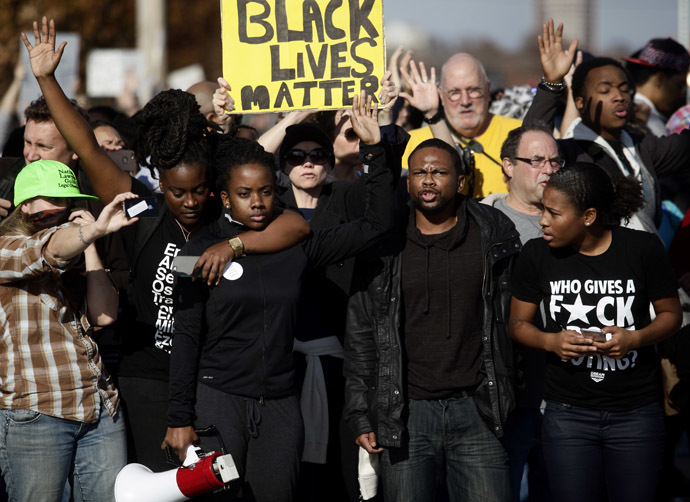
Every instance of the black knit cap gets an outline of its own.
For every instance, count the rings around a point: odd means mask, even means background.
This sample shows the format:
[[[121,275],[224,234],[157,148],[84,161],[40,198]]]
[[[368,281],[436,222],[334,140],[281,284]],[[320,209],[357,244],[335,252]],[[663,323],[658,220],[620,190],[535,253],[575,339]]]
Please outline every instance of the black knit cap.
[[[307,122],[289,126],[286,130],[285,137],[280,147],[279,156],[279,162],[282,169],[285,164],[284,155],[297,144],[303,141],[312,141],[317,143],[325,149],[329,155],[329,163],[332,168],[335,164],[335,158],[334,154],[333,143],[323,129],[318,124]]]

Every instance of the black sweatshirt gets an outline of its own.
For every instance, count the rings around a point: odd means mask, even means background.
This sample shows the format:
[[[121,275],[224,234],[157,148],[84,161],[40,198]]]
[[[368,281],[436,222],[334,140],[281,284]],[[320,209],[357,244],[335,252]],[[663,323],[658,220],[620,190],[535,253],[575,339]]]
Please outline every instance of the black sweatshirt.
[[[223,392],[258,399],[277,399],[294,393],[293,350],[295,321],[302,277],[307,267],[321,267],[357,254],[392,226],[393,198],[391,175],[385,164],[385,153],[381,147],[362,145],[360,153],[370,167],[368,186],[376,186],[384,178],[387,191],[366,194],[366,217],[334,228],[316,231],[302,244],[275,254],[243,256],[236,260],[231,273],[217,286],[209,288],[201,282],[180,277],[174,291],[175,331],[170,372],[170,398],[168,414],[168,426],[175,427],[191,425],[194,419],[194,399],[197,382],[201,382]],[[230,223],[224,215],[220,218],[215,237],[201,237],[190,242],[180,254],[193,256],[202,254],[205,249],[215,243],[241,233],[244,229],[235,223]]]

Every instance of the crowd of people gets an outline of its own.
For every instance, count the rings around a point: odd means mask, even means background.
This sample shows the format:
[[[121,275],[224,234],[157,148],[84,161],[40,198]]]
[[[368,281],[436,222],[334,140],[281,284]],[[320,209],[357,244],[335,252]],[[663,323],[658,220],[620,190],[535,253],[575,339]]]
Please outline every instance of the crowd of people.
[[[494,94],[483,63],[468,53],[454,54],[437,73],[398,48],[375,96],[362,91],[346,110],[293,110],[262,131],[234,111],[232,92],[224,79],[161,92],[138,110],[94,107],[87,111],[66,96],[55,77],[66,44],[56,47],[54,22],[43,18],[23,40],[41,95],[26,108],[21,126],[14,130],[0,113],[0,204],[0,501],[113,501],[116,476],[127,463],[139,463],[154,472],[168,471],[194,447],[231,453],[240,477],[203,500],[308,501],[665,501],[690,494],[690,478],[673,464],[682,433],[690,432],[690,297],[690,115],[686,97],[690,53],[672,39],[654,39],[623,61],[584,53],[563,42],[563,25],[544,24],[537,46],[544,76],[534,91]]]

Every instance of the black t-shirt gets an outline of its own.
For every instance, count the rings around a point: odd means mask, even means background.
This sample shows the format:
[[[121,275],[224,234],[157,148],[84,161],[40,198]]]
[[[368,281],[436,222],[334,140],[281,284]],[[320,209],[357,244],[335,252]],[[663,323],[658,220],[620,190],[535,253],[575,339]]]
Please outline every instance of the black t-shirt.
[[[143,219],[131,227],[126,227],[122,233],[129,256],[131,271],[131,281],[129,293],[129,301],[136,313],[135,323],[127,325],[123,338],[123,348],[119,371],[119,375],[141,377],[159,380],[168,380],[173,331],[173,289],[175,278],[171,271],[172,261],[186,243],[183,232],[162,200],[160,206],[164,212],[161,221]],[[151,196],[150,191],[134,180],[132,189],[140,196]],[[142,232],[138,225],[155,225],[148,231]]]
[[[677,283],[661,243],[653,234],[616,227],[612,231],[612,243],[605,252],[597,256],[587,256],[566,248],[551,249],[543,239],[535,239],[528,242],[521,252],[513,274],[512,286],[513,296],[522,301],[537,304],[543,299],[546,312],[546,332],[558,332],[568,328],[579,332],[582,328],[616,326],[630,330],[643,328],[651,323],[649,302],[676,294]],[[545,377],[545,398],[580,406],[611,411],[628,411],[652,402],[660,396],[660,380],[655,348],[648,346],[631,351],[620,360],[600,355],[563,360],[553,353],[548,353]]]

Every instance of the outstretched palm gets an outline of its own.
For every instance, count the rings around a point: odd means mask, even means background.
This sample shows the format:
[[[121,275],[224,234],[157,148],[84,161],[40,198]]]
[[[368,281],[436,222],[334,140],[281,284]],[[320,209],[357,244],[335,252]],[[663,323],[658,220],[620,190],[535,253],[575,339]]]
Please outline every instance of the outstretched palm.
[[[363,90],[358,98],[357,94],[353,96],[353,103],[350,118],[350,120],[354,130],[357,134],[362,142],[366,144],[377,144],[381,139],[380,131],[377,119],[378,107],[377,103],[372,106],[372,99],[371,95],[367,95]]]
[[[30,43],[25,33],[20,34],[29,54],[30,62],[33,73],[36,78],[44,77],[53,75],[59,63],[65,48],[67,42],[63,42],[57,50],[55,50],[55,25],[52,19],[49,24],[45,15],[42,19],[42,27],[39,33],[38,24],[35,20],[33,24],[35,46]]]
[[[543,31],[542,35],[538,37],[538,45],[541,63],[545,79],[550,82],[561,82],[563,78],[569,71],[576,53],[578,41],[573,40],[567,50],[563,50],[563,23],[559,24],[558,28],[554,30],[554,24],[553,19],[549,19],[548,23],[543,25]]]

